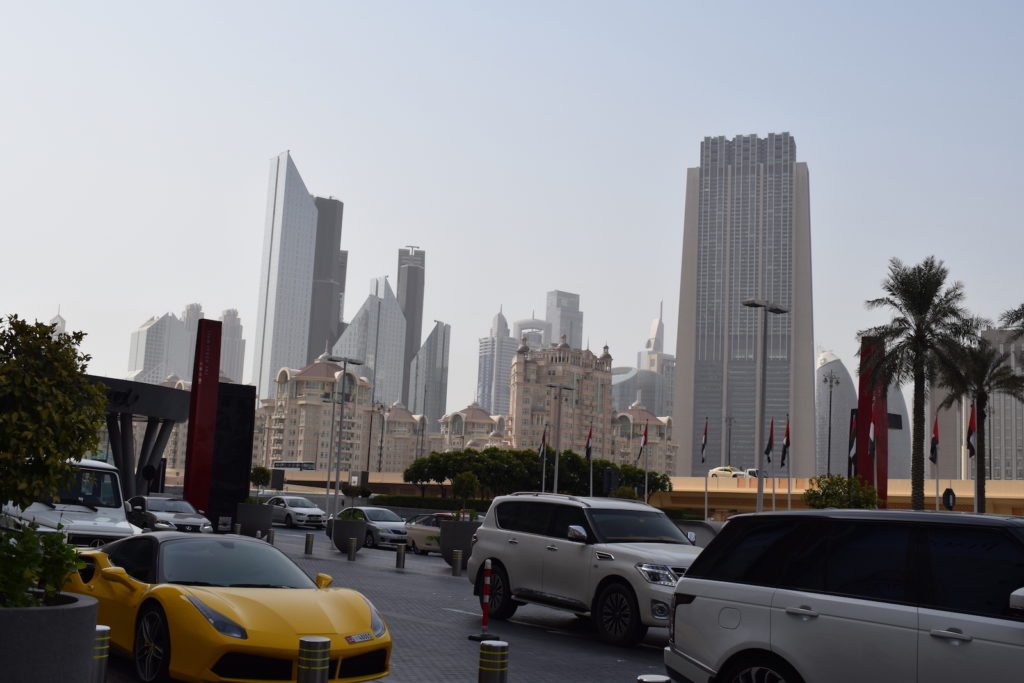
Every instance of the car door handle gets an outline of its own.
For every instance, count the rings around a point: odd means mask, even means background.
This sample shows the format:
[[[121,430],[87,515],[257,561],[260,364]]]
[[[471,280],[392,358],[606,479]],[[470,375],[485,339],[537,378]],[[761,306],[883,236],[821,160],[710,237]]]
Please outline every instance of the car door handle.
[[[509,544],[513,544],[512,545],[518,544],[518,540],[514,539],[516,538],[511,538],[507,540],[508,545]]]
[[[815,618],[819,616],[817,612],[805,606],[799,607],[789,607],[784,610],[786,614],[807,618]]]
[[[948,629],[933,629],[930,631],[930,635],[937,638],[968,642],[972,641],[974,637],[963,633],[959,629],[953,628]]]
[[[558,550],[557,546],[553,545],[547,545],[544,549],[551,551],[556,551]]]

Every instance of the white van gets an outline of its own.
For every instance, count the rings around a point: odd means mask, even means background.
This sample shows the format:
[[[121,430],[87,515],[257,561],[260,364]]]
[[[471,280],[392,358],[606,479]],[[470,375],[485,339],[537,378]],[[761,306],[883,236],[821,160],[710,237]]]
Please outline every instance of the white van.
[[[117,469],[113,465],[99,461],[85,459],[76,463],[76,471],[70,484],[59,492],[53,501],[35,501],[24,510],[6,502],[0,521],[4,528],[13,529],[27,523],[34,523],[43,531],[56,531],[59,524],[67,535],[69,543],[76,545],[99,546],[109,541],[140,533],[141,529],[128,522]]]

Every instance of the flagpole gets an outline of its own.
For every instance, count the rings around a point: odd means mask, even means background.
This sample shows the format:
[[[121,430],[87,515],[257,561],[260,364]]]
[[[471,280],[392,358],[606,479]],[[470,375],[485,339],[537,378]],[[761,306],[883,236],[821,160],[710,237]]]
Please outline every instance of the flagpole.
[[[772,510],[776,512],[776,479],[774,475],[774,463],[768,463],[770,464],[772,480]]]
[[[791,467],[791,463],[787,461],[787,510],[792,510],[792,488]]]
[[[710,472],[710,468],[705,472],[704,481],[704,520],[708,521],[709,514],[708,503],[708,481]]]

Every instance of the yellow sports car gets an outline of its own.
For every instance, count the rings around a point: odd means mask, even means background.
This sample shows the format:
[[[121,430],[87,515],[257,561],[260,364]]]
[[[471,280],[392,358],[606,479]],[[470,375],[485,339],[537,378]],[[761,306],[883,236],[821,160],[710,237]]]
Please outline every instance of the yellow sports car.
[[[170,531],[149,533],[121,539],[97,549],[82,548],[79,555],[87,567],[72,575],[67,590],[93,596],[99,603],[98,623],[111,626],[111,647],[133,658],[139,679],[147,683],[175,679],[191,682],[297,681],[299,641],[301,636],[320,636],[330,638],[329,681],[368,681],[388,675],[392,643],[390,632],[375,608],[360,592],[343,588],[328,588],[332,578],[320,573],[313,582],[291,559],[266,542],[239,535],[201,535]]]

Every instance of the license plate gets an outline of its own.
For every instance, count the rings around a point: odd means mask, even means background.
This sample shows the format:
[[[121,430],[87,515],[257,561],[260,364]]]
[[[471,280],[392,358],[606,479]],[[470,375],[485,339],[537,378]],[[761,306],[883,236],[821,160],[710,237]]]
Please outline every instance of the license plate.
[[[362,633],[346,636],[345,640],[350,644],[353,644],[373,640],[374,637],[372,633],[366,632]]]

